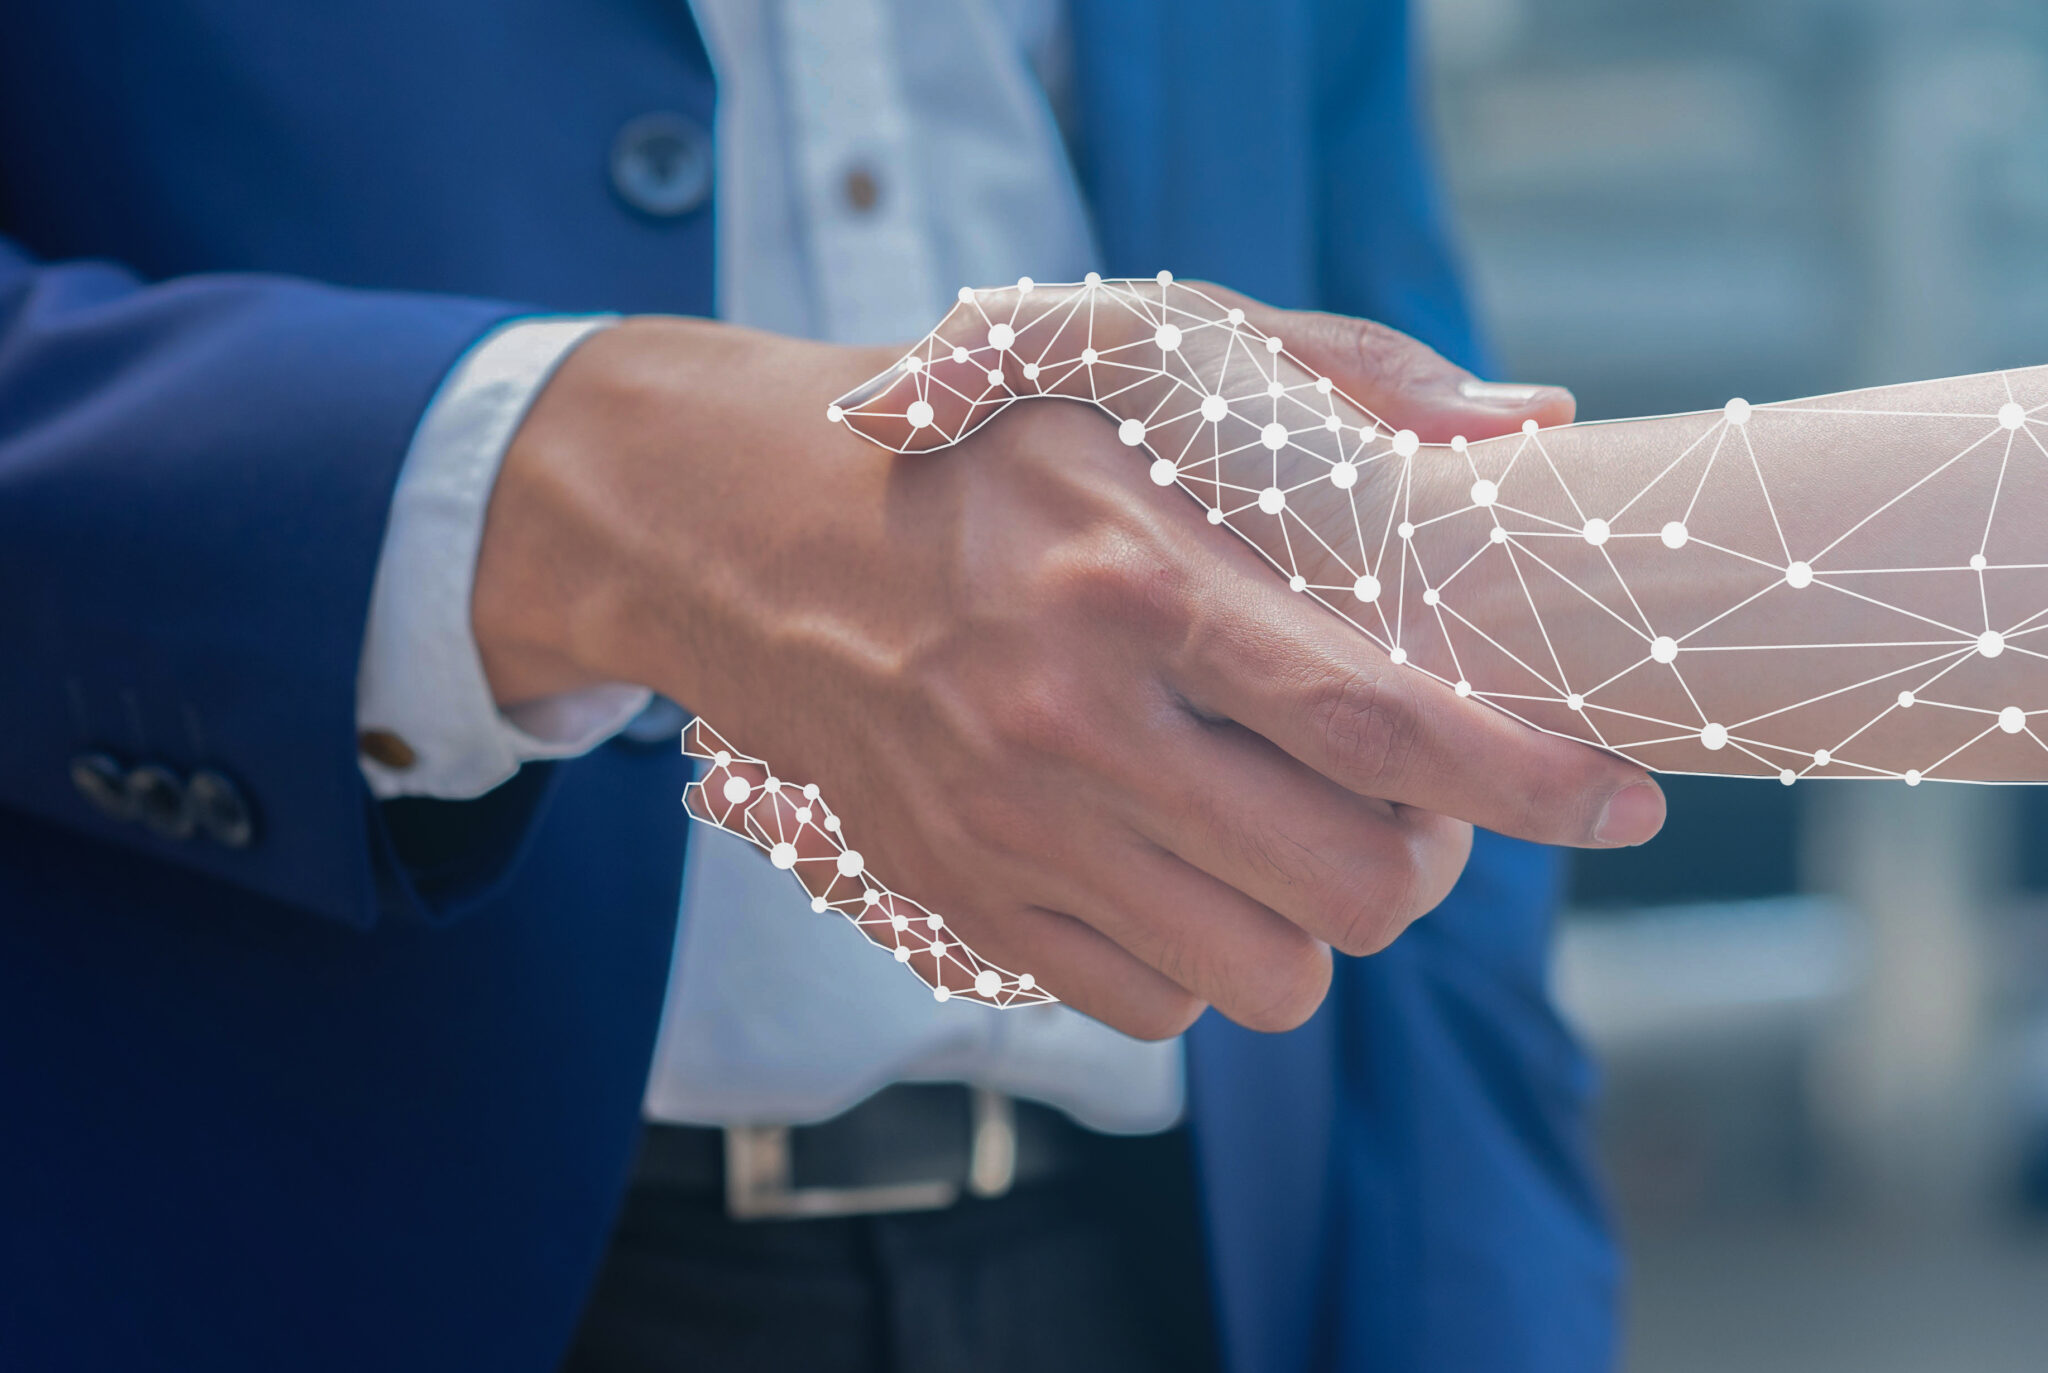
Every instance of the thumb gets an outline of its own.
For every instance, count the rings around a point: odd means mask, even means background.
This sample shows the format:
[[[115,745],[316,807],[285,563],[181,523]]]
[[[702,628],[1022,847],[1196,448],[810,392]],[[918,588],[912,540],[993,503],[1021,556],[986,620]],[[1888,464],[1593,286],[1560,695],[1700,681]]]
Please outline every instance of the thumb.
[[[1202,289],[1244,310],[1251,323],[1283,340],[1288,352],[1390,424],[1415,431],[1424,442],[1444,443],[1457,434],[1475,440],[1513,432],[1531,419],[1543,428],[1572,423],[1576,400],[1565,387],[1485,382],[1414,338],[1373,321],[1326,313],[1279,310],[1206,283]]]

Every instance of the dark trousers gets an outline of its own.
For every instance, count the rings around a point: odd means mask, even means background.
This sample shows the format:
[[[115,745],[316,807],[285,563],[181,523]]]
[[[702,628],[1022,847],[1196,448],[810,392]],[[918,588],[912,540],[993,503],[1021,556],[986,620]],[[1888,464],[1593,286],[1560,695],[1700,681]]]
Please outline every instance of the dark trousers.
[[[605,1263],[565,1367],[565,1373],[1080,1373],[1210,1373],[1216,1366],[1202,1239],[1184,1130],[1136,1140],[1093,1136],[1081,1165],[993,1200],[969,1199],[943,1211],[819,1220],[733,1221],[718,1194],[637,1183],[629,1194]]]

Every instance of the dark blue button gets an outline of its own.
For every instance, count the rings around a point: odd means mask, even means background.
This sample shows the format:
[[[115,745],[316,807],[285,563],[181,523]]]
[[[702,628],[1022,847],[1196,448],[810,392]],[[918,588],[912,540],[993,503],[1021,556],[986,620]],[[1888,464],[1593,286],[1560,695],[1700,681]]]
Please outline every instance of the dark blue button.
[[[112,820],[125,822],[137,818],[136,805],[128,790],[128,772],[110,755],[99,752],[87,752],[74,757],[69,764],[70,777],[75,790],[102,815]]]
[[[681,114],[657,111],[637,117],[623,126],[615,139],[610,158],[611,179],[616,192],[633,208],[657,218],[674,218],[686,215],[702,206],[711,196],[714,170],[714,152],[711,137],[701,124]]]
[[[211,769],[202,768],[194,772],[186,784],[186,794],[199,829],[226,848],[239,850],[248,847],[253,841],[255,829],[253,813],[239,787],[224,775]]]
[[[138,819],[153,832],[167,838],[186,840],[194,834],[196,819],[186,787],[173,772],[157,764],[143,764],[128,773],[127,789]]]

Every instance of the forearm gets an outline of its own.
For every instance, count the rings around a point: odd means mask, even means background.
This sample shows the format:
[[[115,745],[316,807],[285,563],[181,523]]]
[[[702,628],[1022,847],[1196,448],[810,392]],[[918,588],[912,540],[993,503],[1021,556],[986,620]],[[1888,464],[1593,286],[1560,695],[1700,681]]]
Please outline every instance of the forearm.
[[[1180,485],[1290,578],[1406,663],[1544,729],[1602,744],[1659,770],[1748,774],[2020,780],[2048,778],[2048,756],[2027,715],[2048,702],[2048,655],[2032,642],[2048,624],[2048,458],[2023,414],[2048,396],[2048,370],[1944,380],[1780,405],[1543,430],[1467,445],[1453,435],[1398,432],[1319,380],[1211,288],[1112,282],[1090,288],[981,292],[919,349],[920,367],[847,417],[856,428],[891,447],[931,448],[1020,398],[1041,394],[1093,399],[1146,445],[1155,480]],[[934,408],[925,426],[910,428],[912,392]]]

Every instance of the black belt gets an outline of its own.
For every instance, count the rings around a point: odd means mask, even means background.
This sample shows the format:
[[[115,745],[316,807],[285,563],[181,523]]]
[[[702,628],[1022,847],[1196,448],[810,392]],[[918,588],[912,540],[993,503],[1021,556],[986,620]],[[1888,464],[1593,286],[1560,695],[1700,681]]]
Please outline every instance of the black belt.
[[[1016,1185],[1046,1180],[1085,1165],[1098,1138],[1054,1110],[984,1089],[950,1084],[899,1084],[884,1089],[843,1114],[815,1125],[708,1128],[651,1123],[646,1128],[634,1175],[634,1185],[724,1194],[726,1212],[735,1219],[814,1218],[942,1209],[967,1196],[987,1198],[1003,1195]]]

